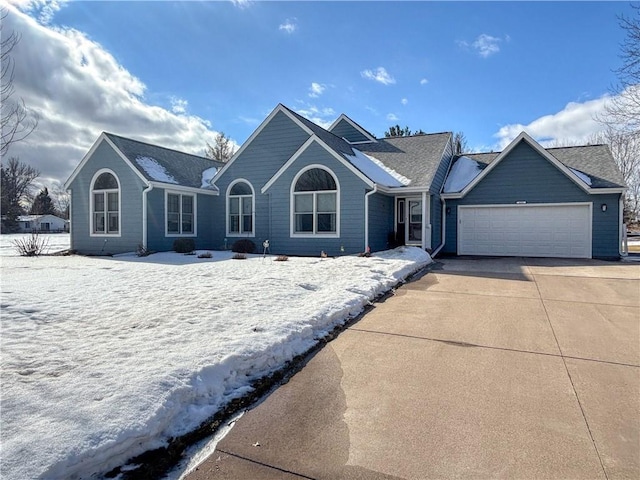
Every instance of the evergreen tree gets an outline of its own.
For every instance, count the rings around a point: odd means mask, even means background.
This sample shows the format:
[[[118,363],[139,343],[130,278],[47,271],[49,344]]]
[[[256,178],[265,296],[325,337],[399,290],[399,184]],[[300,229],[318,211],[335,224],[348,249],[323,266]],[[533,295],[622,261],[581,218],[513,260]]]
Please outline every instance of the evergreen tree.
[[[44,187],[35,198],[29,213],[33,215],[45,215],[50,214],[55,215],[56,211],[52,200],[49,194],[47,187]]]
[[[394,126],[391,126],[384,134],[386,138],[395,137],[402,137],[416,135],[425,135],[426,133],[422,130],[417,130],[413,132],[411,130],[407,125],[403,129],[398,125]]]
[[[22,205],[30,200],[33,181],[39,176],[39,171],[28,165],[23,163],[17,158],[10,158],[6,164],[0,164],[0,173],[1,181],[0,190],[1,196],[2,232],[7,233],[18,230],[18,225],[17,217],[25,213]]]

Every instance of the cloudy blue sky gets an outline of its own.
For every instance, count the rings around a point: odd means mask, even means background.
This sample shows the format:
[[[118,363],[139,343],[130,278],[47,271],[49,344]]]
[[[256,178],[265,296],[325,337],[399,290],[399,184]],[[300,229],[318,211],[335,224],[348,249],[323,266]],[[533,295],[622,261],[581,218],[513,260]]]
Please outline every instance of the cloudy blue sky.
[[[617,78],[612,71],[620,65],[619,46],[625,37],[616,16],[635,14],[627,2],[399,2],[125,1],[1,0],[10,10],[2,25],[3,36],[14,30],[22,36],[14,52],[16,93],[40,118],[37,130],[26,140],[11,147],[9,154],[37,167],[44,178],[64,181],[103,130],[195,153],[202,153],[206,141],[212,142],[215,132],[223,131],[240,145],[277,104],[281,102],[324,127],[344,112],[378,137],[395,124],[429,132],[463,131],[474,150],[499,150],[523,129],[541,141],[583,141],[602,127],[595,120]]]

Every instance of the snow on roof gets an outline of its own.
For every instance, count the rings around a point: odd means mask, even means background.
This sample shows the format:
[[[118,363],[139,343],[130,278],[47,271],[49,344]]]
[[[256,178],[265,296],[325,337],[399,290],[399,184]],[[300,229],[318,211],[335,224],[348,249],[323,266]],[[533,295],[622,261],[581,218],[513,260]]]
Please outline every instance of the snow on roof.
[[[591,177],[580,171],[570,167],[568,167],[570,171],[576,175],[579,179],[589,186],[591,186],[592,182]]]
[[[169,174],[165,168],[161,165],[154,159],[150,157],[142,156],[137,156],[135,160],[136,162],[153,180],[161,182],[168,183],[178,184],[174,177]]]
[[[344,154],[345,158],[376,184],[392,187],[408,186],[412,181],[389,167],[388,167],[381,161],[354,148],[355,155]]]
[[[453,164],[444,186],[443,193],[451,193],[460,192],[476,178],[482,170],[479,163],[468,157],[462,156]]]
[[[220,170],[216,167],[212,167],[207,169],[202,172],[202,179],[201,188],[213,188],[211,181],[217,173]]]

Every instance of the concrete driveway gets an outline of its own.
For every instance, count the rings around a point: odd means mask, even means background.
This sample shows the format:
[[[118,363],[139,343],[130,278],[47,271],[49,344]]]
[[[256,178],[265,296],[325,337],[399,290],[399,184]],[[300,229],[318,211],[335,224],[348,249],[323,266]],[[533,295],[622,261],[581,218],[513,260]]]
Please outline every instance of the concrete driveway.
[[[587,261],[508,258],[504,259],[447,259],[437,262],[427,275],[402,287],[314,356],[301,371],[238,421],[211,457],[187,478],[191,479],[426,479],[433,478],[604,479],[640,478],[640,265]]]

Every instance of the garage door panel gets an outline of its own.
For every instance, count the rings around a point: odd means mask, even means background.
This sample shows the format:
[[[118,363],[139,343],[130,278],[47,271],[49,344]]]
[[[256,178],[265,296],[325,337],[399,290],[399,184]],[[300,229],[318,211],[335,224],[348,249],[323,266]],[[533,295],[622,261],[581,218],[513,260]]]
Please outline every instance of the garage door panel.
[[[524,205],[459,207],[458,238],[458,253],[462,255],[520,256],[591,258],[591,209],[589,204],[576,204],[574,205]]]

